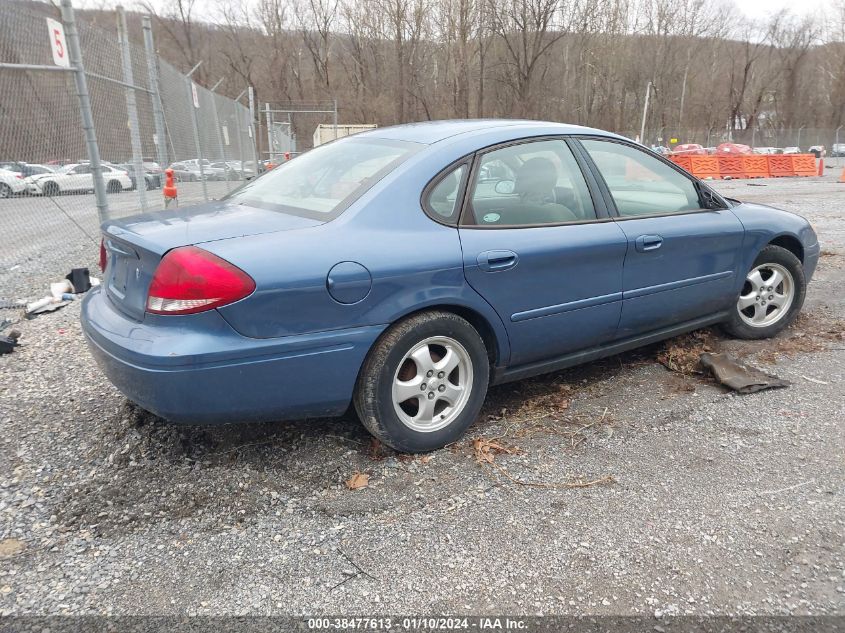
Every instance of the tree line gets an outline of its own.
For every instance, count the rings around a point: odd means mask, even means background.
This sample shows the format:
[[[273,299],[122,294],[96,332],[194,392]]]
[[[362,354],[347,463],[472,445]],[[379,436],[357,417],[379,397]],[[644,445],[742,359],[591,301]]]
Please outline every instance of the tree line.
[[[834,129],[845,123],[845,0],[832,5],[824,16],[798,16],[784,11],[757,22],[746,17],[732,3],[707,0],[258,0],[248,3],[208,0],[167,0],[144,8],[154,15],[158,53],[185,72],[203,59],[196,78],[207,85],[225,77],[219,90],[234,97],[247,85],[254,86],[260,103],[338,100],[341,123],[375,123],[379,125],[434,119],[476,117],[518,117],[562,121],[607,129],[633,136],[639,132],[647,89],[650,101],[644,141],[668,143],[669,138],[715,142],[730,135],[736,142],[750,142],[752,136],[801,127]]]

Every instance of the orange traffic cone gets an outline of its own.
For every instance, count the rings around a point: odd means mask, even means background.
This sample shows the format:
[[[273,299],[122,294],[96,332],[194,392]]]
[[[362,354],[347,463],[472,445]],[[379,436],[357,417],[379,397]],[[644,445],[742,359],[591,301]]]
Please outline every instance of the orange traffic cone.
[[[823,156],[819,158],[818,167],[818,176],[824,176],[824,158]]]
[[[845,169],[843,169],[843,171],[838,182],[845,183]]]
[[[165,184],[163,188],[163,193],[165,200],[165,208],[169,208],[174,201],[178,206],[178,198],[177,189],[174,180],[174,170],[168,167],[165,171]]]

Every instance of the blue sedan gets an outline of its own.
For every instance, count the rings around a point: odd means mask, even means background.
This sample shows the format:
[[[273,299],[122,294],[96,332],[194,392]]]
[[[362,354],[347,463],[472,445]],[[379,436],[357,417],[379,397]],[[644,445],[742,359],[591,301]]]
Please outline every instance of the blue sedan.
[[[477,417],[489,386],[554,371],[717,323],[737,338],[768,338],[787,326],[800,310],[821,250],[815,232],[804,218],[784,211],[724,198],[667,160],[624,138],[598,130],[551,123],[488,120],[434,122],[377,129],[323,145],[251,181],[217,202],[107,222],[100,255],[106,282],[86,296],[81,320],[92,351],[105,374],[129,399],[157,415],[176,422],[201,424],[341,415],[352,405],[369,432],[398,451],[429,451],[455,441]]]

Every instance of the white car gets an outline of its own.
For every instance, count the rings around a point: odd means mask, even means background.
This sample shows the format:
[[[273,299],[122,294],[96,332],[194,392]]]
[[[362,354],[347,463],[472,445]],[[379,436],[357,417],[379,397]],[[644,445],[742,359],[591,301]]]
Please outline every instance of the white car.
[[[92,167],[87,163],[65,165],[52,173],[34,175],[25,179],[28,193],[35,195],[53,196],[69,192],[94,191]],[[102,173],[108,193],[118,193],[124,190],[132,189],[132,180],[126,172],[108,165],[102,165]]]
[[[21,193],[26,190],[26,184],[24,179],[20,173],[4,169],[0,169],[0,198],[8,198],[15,194]]]

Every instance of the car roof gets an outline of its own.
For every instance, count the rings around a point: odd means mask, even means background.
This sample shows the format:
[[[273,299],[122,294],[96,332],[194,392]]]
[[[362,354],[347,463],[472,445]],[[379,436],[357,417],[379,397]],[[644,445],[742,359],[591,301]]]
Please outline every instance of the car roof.
[[[414,142],[424,144],[432,144],[457,135],[488,132],[492,130],[519,127],[530,135],[533,128],[539,133],[549,133],[550,128],[559,134],[591,134],[615,136],[605,131],[575,125],[538,121],[511,119],[476,119],[472,120],[447,120],[413,123],[374,129],[358,133],[356,137],[365,137]]]

